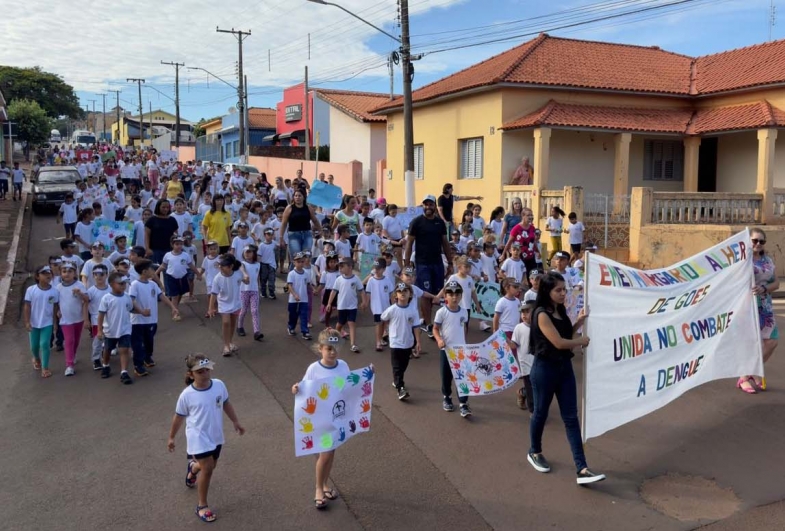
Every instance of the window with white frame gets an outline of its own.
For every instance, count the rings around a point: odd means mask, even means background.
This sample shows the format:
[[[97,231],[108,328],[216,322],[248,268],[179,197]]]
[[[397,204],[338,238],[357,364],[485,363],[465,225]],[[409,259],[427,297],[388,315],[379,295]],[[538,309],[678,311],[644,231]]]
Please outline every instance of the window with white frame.
[[[644,140],[644,158],[643,179],[647,181],[683,181],[684,153],[684,146],[682,141],[660,140]]]
[[[460,140],[460,165],[461,165],[459,178],[464,179],[477,179],[482,178],[483,170],[483,137]]]
[[[417,144],[412,147],[414,147],[414,168],[415,176],[416,180],[424,180],[424,144]]]

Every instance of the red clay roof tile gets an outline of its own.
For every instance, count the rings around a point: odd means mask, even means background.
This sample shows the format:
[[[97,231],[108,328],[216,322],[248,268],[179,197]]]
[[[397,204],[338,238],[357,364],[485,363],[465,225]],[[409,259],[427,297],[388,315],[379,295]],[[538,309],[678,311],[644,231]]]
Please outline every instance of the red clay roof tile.
[[[372,115],[371,111],[386,102],[390,101],[389,95],[378,93],[361,92],[327,89],[317,89],[316,91],[322,99],[356,119],[365,122],[386,122],[386,117],[382,115]]]
[[[276,130],[276,109],[264,108],[248,108],[249,122],[249,127],[254,128]]]
[[[780,40],[696,58],[696,88],[698,94],[709,94],[758,86],[785,82],[785,40]]]
[[[739,105],[727,107],[699,109],[695,114],[687,130],[687,134],[696,135],[716,132],[745,130],[781,126],[785,125],[785,113],[778,109],[772,107],[768,101],[763,100],[751,104]]]

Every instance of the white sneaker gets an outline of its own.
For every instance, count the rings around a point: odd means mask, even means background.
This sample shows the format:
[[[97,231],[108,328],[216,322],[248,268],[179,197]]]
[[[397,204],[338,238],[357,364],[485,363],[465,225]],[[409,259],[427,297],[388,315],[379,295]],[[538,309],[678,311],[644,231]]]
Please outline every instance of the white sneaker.
[[[75,374],[75,371],[73,367],[67,367],[65,370],[65,376],[71,376]]]
[[[113,349],[110,353],[111,356],[116,356],[117,354],[117,349]]]

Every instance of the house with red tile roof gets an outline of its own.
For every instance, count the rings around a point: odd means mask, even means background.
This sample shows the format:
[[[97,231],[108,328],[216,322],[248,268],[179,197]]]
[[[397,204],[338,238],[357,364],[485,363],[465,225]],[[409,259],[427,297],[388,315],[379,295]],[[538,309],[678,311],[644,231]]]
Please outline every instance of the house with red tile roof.
[[[439,192],[445,182],[453,182],[455,195],[484,196],[486,210],[499,204],[523,157],[533,164],[532,179],[516,192],[531,194],[581,185],[586,193],[628,198],[632,187],[648,187],[657,192],[722,192],[767,194],[763,203],[769,205],[774,187],[785,187],[785,148],[777,150],[778,129],[785,127],[785,41],[776,41],[701,57],[691,57],[651,47],[569,39],[542,35],[413,92],[416,197]],[[372,113],[387,117],[387,167],[389,180],[384,179],[383,195],[402,204],[405,197],[403,158],[403,99],[396,98],[377,107]]]

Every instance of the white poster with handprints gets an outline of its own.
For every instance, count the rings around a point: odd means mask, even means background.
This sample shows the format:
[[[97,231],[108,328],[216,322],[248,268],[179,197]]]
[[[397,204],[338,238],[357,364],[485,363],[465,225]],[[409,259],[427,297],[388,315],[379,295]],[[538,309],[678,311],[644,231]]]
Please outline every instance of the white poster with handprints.
[[[315,380],[305,380],[299,383],[299,390],[295,396],[294,417],[294,439],[296,457],[334,450],[356,434],[369,431],[371,416],[374,380],[374,373],[370,366],[352,371],[347,377],[332,377]]]
[[[483,343],[448,347],[445,352],[455,381],[459,396],[478,396],[498,393],[512,386],[519,378],[519,367],[504,333],[500,330]]]

